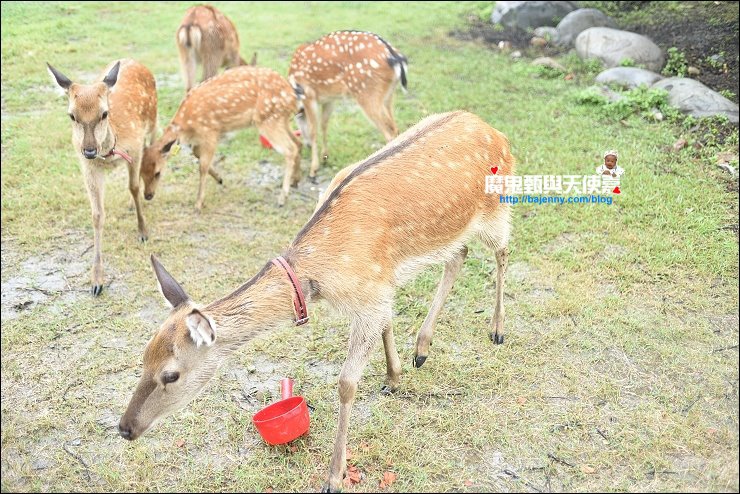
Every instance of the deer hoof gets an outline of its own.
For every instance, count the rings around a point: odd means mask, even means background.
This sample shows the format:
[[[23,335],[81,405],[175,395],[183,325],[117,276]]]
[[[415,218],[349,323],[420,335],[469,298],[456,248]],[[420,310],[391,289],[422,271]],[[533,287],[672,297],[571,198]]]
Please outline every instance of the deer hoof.
[[[387,385],[382,386],[380,390],[380,394],[382,395],[389,396],[396,392],[396,388],[392,387],[391,386],[386,384]]]
[[[426,356],[414,356],[412,363],[415,368],[420,368],[424,363],[428,357]]]
[[[318,181],[317,176],[309,176],[309,181],[313,184],[318,184]]]
[[[490,333],[490,338],[494,344],[498,345],[504,343],[504,338],[503,334],[494,333]]]
[[[103,285],[101,284],[99,285],[93,285],[91,288],[91,292],[92,296],[97,297],[102,293],[103,289]]]
[[[147,242],[148,240],[148,234],[140,234],[139,237],[139,242],[143,244]]]
[[[328,484],[326,484],[322,487],[321,492],[324,493],[340,493],[343,491],[340,489],[332,489],[330,485]]]

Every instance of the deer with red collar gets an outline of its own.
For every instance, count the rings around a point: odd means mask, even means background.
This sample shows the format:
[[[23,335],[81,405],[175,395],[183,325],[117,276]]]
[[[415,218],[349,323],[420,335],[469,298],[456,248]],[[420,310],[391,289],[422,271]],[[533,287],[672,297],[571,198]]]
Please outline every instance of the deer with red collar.
[[[339,377],[340,408],[337,433],[326,489],[332,491],[340,490],[346,463],[346,447],[350,413],[361,376],[373,349],[383,341],[387,368],[385,389],[392,392],[399,384],[401,369],[391,323],[394,296],[398,287],[429,264],[444,263],[444,275],[418,336],[412,363],[418,369],[427,359],[436,320],[468,253],[467,244],[477,238],[494,251],[498,266],[495,301],[490,336],[494,343],[503,343],[503,288],[510,232],[510,205],[499,203],[499,196],[485,193],[485,181],[493,164],[501,175],[513,175],[514,163],[506,137],[476,116],[462,111],[430,116],[363,161],[346,169],[283,255],[267,263],[257,275],[231,293],[207,305],[196,304],[153,256],[152,262],[163,295],[172,307],[172,312],[144,349],[142,377],[119,424],[119,433],[129,441],[138,438],[164,416],[186,405],[206,385],[224,359],[253,337],[286,323],[302,324],[308,319],[307,303],[322,299],[350,320],[349,352]]]
[[[407,84],[407,59],[382,38],[374,33],[354,31],[338,31],[326,35],[314,42],[302,45],[295,51],[289,69],[289,78],[301,87],[305,94],[304,108],[297,119],[306,143],[311,145],[312,157],[309,178],[315,180],[319,165],[319,156],[317,146],[320,118],[322,141],[321,159],[327,160],[327,138],[328,122],[337,99],[348,97],[356,100],[365,114],[375,125],[388,142],[398,134],[393,114],[393,100],[396,88],[400,82],[405,92]]]
[[[157,119],[157,97],[155,80],[151,72],[141,64],[129,59],[123,59],[110,64],[95,83],[88,85],[75,83],[47,63],[48,68],[55,81],[65,92],[68,97],[68,114],[72,123],[72,143],[79,161],[91,205],[94,234],[94,258],[92,270],[92,295],[99,296],[103,288],[102,232],[105,217],[104,204],[104,171],[125,162],[128,168],[129,188],[136,210],[138,224],[139,240],[145,242],[149,236],[142,210],[140,188],[140,165],[146,139],[153,140],[156,135]]]

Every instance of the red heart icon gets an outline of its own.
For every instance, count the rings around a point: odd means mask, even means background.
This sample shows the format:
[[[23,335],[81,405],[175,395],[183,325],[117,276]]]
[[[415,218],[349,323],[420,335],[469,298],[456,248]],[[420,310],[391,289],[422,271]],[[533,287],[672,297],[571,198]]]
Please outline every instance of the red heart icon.
[[[621,192],[619,186],[618,186],[614,188],[613,191],[614,194],[620,194]]]
[[[498,172],[498,167],[491,167],[491,171],[494,175],[495,174]]]

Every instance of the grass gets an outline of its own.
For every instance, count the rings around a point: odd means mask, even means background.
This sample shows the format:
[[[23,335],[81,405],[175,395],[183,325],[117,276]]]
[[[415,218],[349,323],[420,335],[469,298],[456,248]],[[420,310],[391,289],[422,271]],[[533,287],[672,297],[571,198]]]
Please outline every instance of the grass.
[[[613,206],[516,206],[506,301],[506,344],[494,348],[486,338],[494,291],[495,262],[490,252],[475,243],[438,323],[430,358],[421,370],[410,367],[414,341],[442,271],[433,267],[401,290],[396,302],[395,334],[405,373],[396,396],[379,395],[385,371],[381,348],[376,351],[361,383],[349,433],[350,461],[365,477],[348,491],[376,491],[385,470],[398,474],[392,491],[569,490],[694,491],[738,490],[738,298],[737,185],[715,166],[716,152],[737,149],[737,132],[700,150],[665,151],[688,131],[677,123],[647,121],[636,114],[619,120],[576,100],[588,81],[544,78],[524,61],[515,62],[480,45],[454,40],[447,33],[489,10],[488,3],[308,4],[216,4],[238,25],[244,54],[258,51],[259,63],[285,73],[294,48],[333,29],[366,29],[383,35],[410,58],[409,94],[397,96],[396,117],[403,130],[429,113],[461,108],[475,112],[510,137],[521,174],[590,174],[606,149],[619,149],[624,191]],[[158,78],[160,126],[172,116],[182,95],[173,36],[187,3],[2,3],[2,491],[63,491],[316,490],[323,483],[331,453],[338,409],[336,380],[346,352],[347,324],[321,304],[311,306],[312,324],[261,335],[229,361],[201,397],[132,445],[118,438],[114,428],[135,386],[144,343],[167,315],[147,260],[155,252],[197,301],[208,302],[238,286],[287,245],[312,212],[317,192],[304,183],[283,210],[275,207],[281,158],[259,147],[255,130],[242,131],[219,149],[228,157],[220,166],[226,185],[222,189],[210,180],[203,214],[193,214],[198,172],[186,152],[173,161],[154,201],[145,205],[151,241],[138,245],[123,167],[108,175],[105,225],[106,290],[99,300],[87,296],[92,231],[87,199],[70,143],[65,101],[54,94],[43,63],[48,61],[74,80],[89,80],[113,58],[130,55],[148,66]],[[314,408],[310,435],[287,447],[266,447],[251,424],[251,415],[276,395],[278,379],[286,374],[296,379],[296,389]],[[340,105],[330,125],[331,163],[321,171],[321,180],[379,148],[383,139],[352,103]]]

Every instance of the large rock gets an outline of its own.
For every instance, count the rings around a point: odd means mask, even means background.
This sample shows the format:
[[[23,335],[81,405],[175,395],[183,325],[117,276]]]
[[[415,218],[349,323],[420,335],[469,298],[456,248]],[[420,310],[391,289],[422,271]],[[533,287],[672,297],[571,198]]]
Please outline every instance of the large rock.
[[[665,89],[668,93],[669,103],[678,108],[684,113],[697,117],[705,117],[720,114],[727,115],[731,122],[738,123],[739,119],[738,105],[694,79],[673,77],[659,80],[651,87]]]
[[[523,29],[533,29],[540,26],[556,26],[561,19],[576,8],[573,2],[567,1],[497,1],[491,16],[492,23],[499,23],[505,26]]]
[[[608,67],[615,67],[620,65],[623,60],[629,59],[637,65],[641,65],[647,69],[658,72],[662,69],[665,59],[663,51],[647,37],[635,33],[603,27],[592,27],[581,32],[576,38],[575,47],[578,55],[582,58],[598,58]]]
[[[545,39],[550,42],[554,43],[558,43],[559,35],[558,31],[555,27],[547,26],[537,27],[534,31],[534,35]]]
[[[564,17],[557,26],[558,34],[558,43],[564,46],[569,46],[573,44],[577,36],[583,31],[589,28],[596,27],[603,27],[616,28],[617,26],[613,19],[596,9],[579,9],[571,12]]]
[[[602,72],[595,77],[596,82],[603,84],[609,84],[611,83],[620,85],[626,88],[635,88],[642,85],[651,86],[664,77],[659,74],[648,70],[632,67],[613,67]]]

